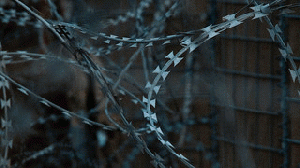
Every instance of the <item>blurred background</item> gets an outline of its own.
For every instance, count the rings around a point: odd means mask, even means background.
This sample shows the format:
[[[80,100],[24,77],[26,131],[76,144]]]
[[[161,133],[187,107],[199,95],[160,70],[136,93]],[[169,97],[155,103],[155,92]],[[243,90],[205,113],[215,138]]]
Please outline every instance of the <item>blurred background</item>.
[[[243,24],[226,31],[198,47],[194,52],[183,54],[184,59],[175,67],[169,68],[170,72],[157,95],[157,106],[153,111],[157,113],[158,122],[165,134],[165,138],[175,146],[175,152],[185,155],[195,167],[300,167],[300,159],[298,155],[300,151],[299,116],[299,97],[296,85],[289,74],[290,64],[282,58],[278,49],[279,45],[271,39],[265,21],[256,20],[246,20]],[[143,116],[141,105],[135,104],[132,95],[141,100],[148,90],[143,87],[156,76],[151,72],[158,66],[163,67],[167,60],[165,56],[171,52],[177,53],[182,47],[180,43],[181,38],[174,38],[169,41],[158,41],[148,46],[133,43],[121,44],[117,41],[100,38],[93,40],[93,33],[104,33],[108,36],[112,35],[134,39],[148,39],[158,37],[164,37],[202,28],[222,22],[222,18],[226,15],[236,13],[248,4],[247,0],[208,0],[204,1],[190,0],[116,0],[112,1],[82,0],[23,0],[25,4],[51,23],[65,22],[79,26],[81,29],[71,27],[66,28],[75,39],[77,45],[88,51],[95,62],[100,66],[115,89],[115,93],[125,113],[125,117],[137,128],[145,127],[147,123]],[[43,107],[35,98],[25,98],[12,86],[10,95],[14,98],[11,111],[12,127],[10,137],[15,140],[10,155],[12,167],[152,167],[150,157],[139,149],[134,140],[118,131],[107,131],[95,126],[89,126],[85,129],[75,128],[57,109]],[[92,120],[109,125],[113,125],[104,113],[105,110],[112,111],[109,106],[105,106],[105,97],[87,74],[72,65],[55,60],[45,59],[6,65],[5,72],[16,81],[38,94],[60,106],[88,117]],[[54,55],[66,59],[74,59],[72,55],[62,47],[58,40],[35,19],[24,14],[24,9],[8,0],[1,0],[0,5],[0,40],[4,51],[12,52],[23,50],[33,53]],[[282,31],[281,35],[291,46],[296,64],[299,65],[300,9],[294,8],[295,12],[287,14],[271,13],[270,18],[274,25],[278,24]],[[180,161],[161,146],[154,134],[145,134],[141,136],[153,152],[159,154],[164,160],[167,167],[185,167]],[[122,124],[119,113],[109,112],[118,124]],[[297,0],[287,0],[281,5],[297,3]],[[252,12],[247,6],[241,13]],[[269,3],[272,1],[256,1],[260,3]],[[123,91],[114,84],[120,86],[128,92]]]

